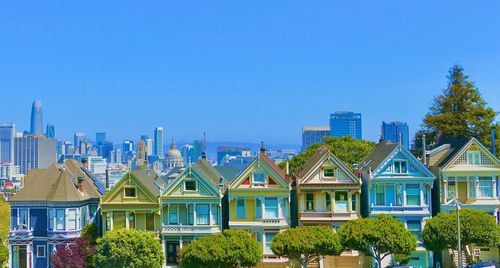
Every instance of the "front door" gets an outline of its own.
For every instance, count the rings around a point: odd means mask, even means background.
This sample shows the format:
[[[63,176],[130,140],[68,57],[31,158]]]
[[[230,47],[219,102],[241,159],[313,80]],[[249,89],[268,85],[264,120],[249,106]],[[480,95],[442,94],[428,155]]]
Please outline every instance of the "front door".
[[[23,245],[23,246],[14,245],[13,248],[12,267],[15,268],[26,268],[27,266],[27,246]]]
[[[167,259],[167,264],[178,264],[178,256],[177,256],[180,250],[180,247],[179,242],[166,242],[166,247],[167,253],[166,251]]]

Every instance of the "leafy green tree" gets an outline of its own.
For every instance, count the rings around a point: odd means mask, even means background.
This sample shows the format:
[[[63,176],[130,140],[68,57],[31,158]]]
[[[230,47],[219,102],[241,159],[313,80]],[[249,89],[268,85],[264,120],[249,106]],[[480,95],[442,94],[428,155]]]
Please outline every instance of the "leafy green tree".
[[[324,143],[313,144],[305,151],[295,156],[289,160],[289,164],[290,174],[296,174],[316,151],[324,144],[326,144],[331,152],[348,166],[352,168],[352,165],[360,162],[372,151],[376,144],[373,142],[362,140],[358,140],[348,136],[338,138],[336,137],[324,137]],[[280,168],[285,171],[286,167],[286,161],[279,164]]]
[[[274,237],[271,243],[271,250],[278,256],[286,256],[290,259],[299,262],[303,267],[307,267],[307,264],[318,260],[324,256],[331,255],[340,255],[342,248],[339,238],[330,226],[308,226],[306,227],[302,227],[290,228]]]
[[[106,233],[103,237],[97,239],[97,243],[96,252],[94,256],[94,265],[97,267],[149,267],[147,268],[161,267],[164,256],[163,257],[162,248],[157,238],[155,238],[153,234],[143,231],[131,230],[120,228]]]
[[[247,232],[240,230],[225,230],[224,232],[213,236],[204,237],[191,242],[181,250],[181,267],[186,268],[193,268],[197,267],[214,268],[247,267],[254,266],[259,263],[262,257],[262,249],[258,242],[249,236]]]
[[[0,267],[3,267],[7,263],[9,256],[7,244],[7,240],[10,228],[10,207],[8,203],[2,198],[4,197],[0,197]]]
[[[491,146],[491,128],[494,123],[496,113],[492,108],[488,107],[486,102],[482,97],[478,89],[473,82],[469,81],[469,76],[465,74],[462,66],[458,65],[454,65],[449,71],[448,79],[449,79],[448,85],[442,92],[442,94],[435,97],[434,102],[430,108],[430,112],[424,117],[423,124],[426,132],[435,134],[440,133],[446,137],[453,137],[462,138],[475,137],[487,147]],[[421,146],[414,146],[416,152],[420,151]],[[432,140],[428,139],[429,143]]]
[[[357,250],[375,259],[381,268],[382,259],[392,254],[407,256],[417,248],[417,241],[414,235],[405,228],[404,224],[389,216],[383,214],[376,218],[362,218],[348,222],[340,227],[338,233],[342,244],[345,249],[352,250]]]
[[[0,267],[5,267],[7,264],[9,257],[9,253],[7,245],[7,242],[0,238]]]
[[[460,209],[460,215],[461,243],[464,245],[470,245],[475,244],[479,246],[495,246],[500,245],[500,228],[496,223],[495,218],[485,212],[469,209]],[[440,213],[426,222],[422,235],[425,247],[431,251],[441,251],[447,249],[452,249],[456,250],[458,246],[457,231],[457,221],[456,212]]]

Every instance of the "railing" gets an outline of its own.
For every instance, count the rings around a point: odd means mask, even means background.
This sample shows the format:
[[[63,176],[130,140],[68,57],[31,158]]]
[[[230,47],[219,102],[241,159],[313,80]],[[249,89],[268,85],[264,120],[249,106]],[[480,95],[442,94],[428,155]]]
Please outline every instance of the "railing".
[[[388,211],[393,212],[420,211],[429,211],[429,207],[428,205],[420,206],[383,206],[371,205],[371,210],[377,212],[381,212]]]
[[[80,237],[81,230],[69,230],[71,231],[63,230],[48,230],[47,233],[47,237],[53,239],[61,238],[62,239],[69,239],[76,238]]]
[[[163,225],[162,232],[167,233],[213,233],[220,232],[220,228],[217,224],[213,226],[209,225]]]
[[[262,219],[263,223],[266,224],[287,224],[287,223],[286,219],[282,218],[280,219]]]

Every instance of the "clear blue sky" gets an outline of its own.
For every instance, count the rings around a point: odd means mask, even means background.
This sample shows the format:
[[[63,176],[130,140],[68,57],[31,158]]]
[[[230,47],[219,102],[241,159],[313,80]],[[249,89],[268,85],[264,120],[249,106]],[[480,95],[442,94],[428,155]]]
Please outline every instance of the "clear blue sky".
[[[75,131],[83,131],[93,138],[95,131],[106,131],[110,139],[119,142],[125,138],[138,139],[141,133],[151,134],[155,126],[165,126],[167,141],[171,136],[185,140],[200,137],[204,129],[211,141],[264,141],[274,143],[300,143],[301,126],[327,124],[330,113],[339,110],[354,110],[363,114],[363,137],[372,140],[378,139],[381,121],[399,120],[408,122],[413,132],[427,111],[432,99],[446,84],[447,70],[455,63],[460,63],[479,87],[484,97],[496,111],[500,111],[500,2],[496,0],[486,1],[398,1],[254,1],[133,1],[11,1],[0,5],[0,122],[16,122],[19,131],[28,129],[31,102],[37,98],[43,101],[44,121],[55,124],[58,138],[70,139]]]

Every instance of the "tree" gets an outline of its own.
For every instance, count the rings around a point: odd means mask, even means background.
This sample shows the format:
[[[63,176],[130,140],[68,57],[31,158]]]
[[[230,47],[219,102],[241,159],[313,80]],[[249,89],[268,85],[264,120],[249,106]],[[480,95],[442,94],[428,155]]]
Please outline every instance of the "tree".
[[[345,249],[352,250],[357,250],[375,259],[380,267],[383,259],[391,254],[408,256],[417,248],[417,241],[414,235],[405,228],[404,224],[389,216],[383,214],[376,218],[363,218],[350,221],[340,227],[338,233],[342,244]],[[400,260],[403,256],[398,256]]]
[[[2,267],[6,266],[9,258],[9,251],[7,246],[7,242],[0,238],[0,267]]]
[[[95,252],[95,248],[97,235],[97,230],[96,225],[93,223],[85,226],[82,231],[81,236],[70,243],[63,245],[59,245],[55,253],[51,256],[51,260],[52,264],[55,268],[68,268],[93,267],[92,258]]]
[[[240,230],[225,230],[224,232],[213,236],[204,237],[191,242],[181,250],[181,267],[186,268],[191,268],[200,267],[211,268],[248,267],[253,266],[259,263],[262,257],[262,250],[259,243],[249,236],[247,232]]]
[[[348,166],[352,168],[352,165],[360,162],[372,151],[376,144],[368,141],[354,139],[350,136],[338,137],[324,137],[324,143],[313,144],[305,151],[293,157],[289,161],[290,174],[296,174],[316,151],[324,144],[326,144],[331,152]],[[280,162],[279,167],[285,171],[286,167],[286,162]]]
[[[7,244],[7,240],[10,228],[10,207],[8,203],[2,198],[4,197],[0,197],[0,267],[2,267],[7,263],[9,256]]]
[[[475,244],[479,246],[495,246],[500,245],[500,228],[496,223],[495,218],[485,212],[469,209],[460,209],[460,227],[461,243],[464,245],[470,245]],[[440,213],[426,222],[422,235],[425,247],[431,251],[441,251],[447,249],[452,249],[457,250],[458,245],[457,230],[457,221],[456,212]]]
[[[462,66],[458,65],[454,65],[449,71],[448,79],[449,79],[448,85],[442,92],[442,94],[435,97],[434,102],[430,108],[430,112],[424,117],[423,124],[426,132],[437,134],[440,133],[446,137],[464,138],[475,137],[483,144],[488,147],[491,146],[491,128],[494,123],[496,113],[492,108],[488,107],[486,101],[484,101],[478,89],[473,82],[469,81],[469,76],[465,74]],[[415,146],[416,151],[423,147]]]
[[[307,264],[318,260],[324,256],[329,255],[340,255],[342,248],[338,237],[331,227],[327,226],[308,226],[306,227],[302,227],[290,228],[274,237],[271,243],[271,250],[278,256],[286,256],[290,259],[299,262],[303,267],[307,267]]]
[[[161,267],[163,258],[162,248],[157,238],[155,238],[153,234],[143,231],[131,230],[120,228],[106,233],[103,237],[97,239],[97,243],[96,252],[93,259],[95,267]]]

